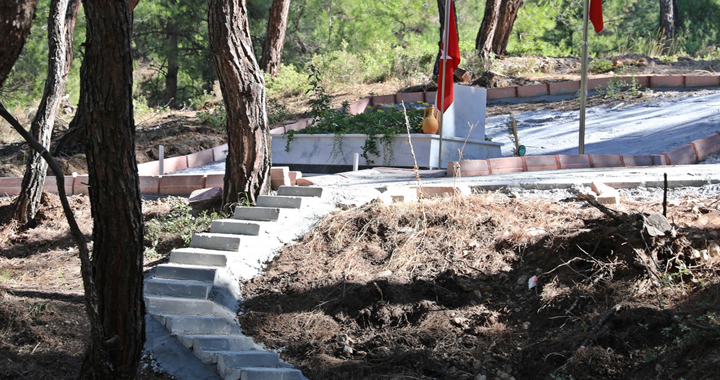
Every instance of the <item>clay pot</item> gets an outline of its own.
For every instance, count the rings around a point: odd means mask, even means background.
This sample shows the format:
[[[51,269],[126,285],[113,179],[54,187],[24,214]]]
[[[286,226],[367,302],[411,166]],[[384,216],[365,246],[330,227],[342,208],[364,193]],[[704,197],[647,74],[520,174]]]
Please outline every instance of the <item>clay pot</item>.
[[[437,118],[438,111],[432,106],[428,107],[430,108],[425,108],[424,113],[424,118],[422,126],[423,133],[428,134],[435,134],[438,132],[439,126]]]

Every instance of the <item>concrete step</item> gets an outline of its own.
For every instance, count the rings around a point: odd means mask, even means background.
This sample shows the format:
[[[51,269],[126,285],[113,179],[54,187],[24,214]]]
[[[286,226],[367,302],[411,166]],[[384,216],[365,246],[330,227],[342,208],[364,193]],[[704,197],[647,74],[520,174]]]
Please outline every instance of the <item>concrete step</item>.
[[[256,351],[263,352],[260,346],[256,345],[251,338],[243,336],[229,336],[220,338],[211,338],[199,337],[195,338],[192,346],[193,354],[206,364],[213,364],[217,363],[220,355],[230,352],[245,352]]]
[[[257,198],[256,205],[260,207],[272,207],[285,208],[298,209],[301,207],[303,200],[301,197],[283,196],[261,195]]]
[[[219,352],[217,359],[217,368],[220,375],[225,379],[245,379],[247,375],[247,371],[260,367],[276,370],[284,368],[278,368],[280,363],[277,352],[267,351],[234,351],[230,352]],[[276,379],[282,377],[272,377],[266,379]],[[264,373],[268,374],[276,373],[275,371]]]
[[[319,187],[293,186],[280,186],[277,191],[277,195],[284,196],[289,196],[312,197],[321,197],[323,192],[323,188]]]
[[[239,249],[241,240],[239,235],[219,233],[195,233],[192,238],[190,244],[190,248],[198,248],[222,251],[226,251],[237,252]]]
[[[240,334],[240,327],[235,323],[224,318],[208,316],[192,316],[172,315],[164,317],[164,326],[173,334],[191,334],[195,335],[208,334],[218,335],[219,334]]]
[[[209,300],[192,298],[185,298],[150,295],[145,295],[144,297],[146,308],[148,314],[175,315],[217,316],[223,316],[228,313],[220,306]]]
[[[153,295],[173,297],[190,298],[207,299],[212,287],[212,283],[206,282],[183,280],[161,279],[154,278],[145,280],[144,287],[144,295]]]
[[[224,380],[301,380],[305,379],[299,370],[291,368],[267,368],[257,367],[235,368],[227,368],[223,371],[220,371],[220,367],[218,364],[218,371]]]
[[[211,340],[215,339],[222,340],[227,339],[231,340],[238,339],[241,343],[252,339],[243,335],[233,334],[212,333],[208,334],[202,334],[182,333],[175,336],[181,344],[187,348],[192,349],[195,343],[195,339],[207,339]]]
[[[261,224],[256,222],[250,222],[233,219],[220,219],[212,221],[211,230],[212,233],[233,234],[241,235],[258,236],[260,232]]]
[[[249,207],[241,206],[235,208],[234,218],[238,220],[263,221],[274,221],[278,220],[280,213],[280,209],[273,207]]]
[[[162,264],[155,267],[154,278],[172,279],[179,280],[186,280],[206,282],[212,283],[216,276],[216,268],[209,268],[202,266],[170,265],[172,264]]]
[[[227,263],[227,252],[206,249],[194,248],[180,248],[172,251],[170,257],[170,263],[176,264],[197,265],[212,267],[225,267]]]

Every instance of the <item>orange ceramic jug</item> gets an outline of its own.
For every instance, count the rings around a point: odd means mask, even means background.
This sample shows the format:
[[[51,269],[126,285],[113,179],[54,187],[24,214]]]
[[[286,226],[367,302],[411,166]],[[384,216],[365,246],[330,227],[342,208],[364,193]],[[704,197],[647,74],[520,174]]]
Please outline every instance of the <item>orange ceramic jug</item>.
[[[428,134],[435,134],[438,132],[439,126],[437,118],[438,111],[432,105],[428,108],[425,108],[424,113],[424,118],[422,126],[423,133]],[[430,112],[428,116],[428,111]]]

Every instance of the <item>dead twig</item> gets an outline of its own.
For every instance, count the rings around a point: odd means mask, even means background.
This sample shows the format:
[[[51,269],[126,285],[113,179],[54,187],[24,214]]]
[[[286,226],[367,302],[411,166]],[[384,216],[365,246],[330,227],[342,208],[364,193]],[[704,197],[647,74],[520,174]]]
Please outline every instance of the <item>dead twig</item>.
[[[601,204],[595,200],[586,198],[580,198],[585,200],[588,203],[616,221],[619,222],[624,222],[623,217],[627,217],[627,214],[623,213],[618,213],[618,212],[607,207]]]

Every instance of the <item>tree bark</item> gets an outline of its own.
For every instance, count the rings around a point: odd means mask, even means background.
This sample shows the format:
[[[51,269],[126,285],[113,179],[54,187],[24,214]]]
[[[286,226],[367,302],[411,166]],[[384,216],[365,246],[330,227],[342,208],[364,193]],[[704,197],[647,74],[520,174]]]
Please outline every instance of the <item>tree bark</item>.
[[[144,317],[142,264],[143,244],[143,231],[140,195],[134,144],[135,131],[132,104],[132,63],[130,37],[131,21],[127,0],[83,0],[87,23],[87,35],[83,64],[81,68],[80,99],[76,116],[72,123],[85,132],[84,146],[88,165],[94,243],[91,261],[83,266],[83,276],[91,333],[90,342],[83,360],[79,379],[135,379],[144,343]]]
[[[493,54],[500,56],[505,54],[510,35],[519,9],[524,4],[524,0],[487,0],[483,20],[476,39],[476,48],[481,57],[486,58]]]
[[[262,56],[260,62],[261,69],[266,73],[274,77],[278,72],[281,60],[284,42],[290,5],[290,0],[273,0],[270,10],[270,14],[268,20],[267,30],[263,44]]]
[[[677,22],[677,8],[675,0],[659,0],[660,10],[659,14],[660,18],[659,23],[661,32],[662,32],[667,42],[669,42],[674,38],[676,30]]]
[[[20,54],[31,28],[37,4],[37,0],[1,0],[0,5],[0,45],[0,89],[11,71],[13,66]]]
[[[31,126],[31,134],[46,150],[50,148],[50,141],[54,125],[55,118],[65,90],[65,85],[72,61],[72,52],[74,32],[74,28],[81,0],[52,0],[48,22],[48,72],[43,97]],[[15,202],[14,217],[20,224],[27,224],[35,218],[39,207],[48,167],[48,164],[39,153],[32,150],[28,159],[20,193]]]
[[[510,36],[516,19],[519,8],[524,4],[524,0],[503,0],[503,5],[500,9],[500,14],[493,40],[493,51],[498,55],[505,55]]]
[[[500,13],[501,0],[487,0],[483,19],[476,38],[476,49],[479,56],[483,58],[488,58],[493,53],[492,42],[496,31]]]
[[[168,66],[165,78],[165,102],[173,108],[176,108],[178,78],[179,66],[179,45],[178,40],[179,38],[175,21],[171,19],[167,21],[166,31],[168,52],[167,59]]]
[[[211,48],[227,114],[228,153],[224,183],[223,203],[227,205],[236,203],[245,199],[254,203],[259,195],[269,191],[271,158],[269,132],[265,104],[264,78],[255,59],[250,36],[246,0],[208,0],[208,25]]]

